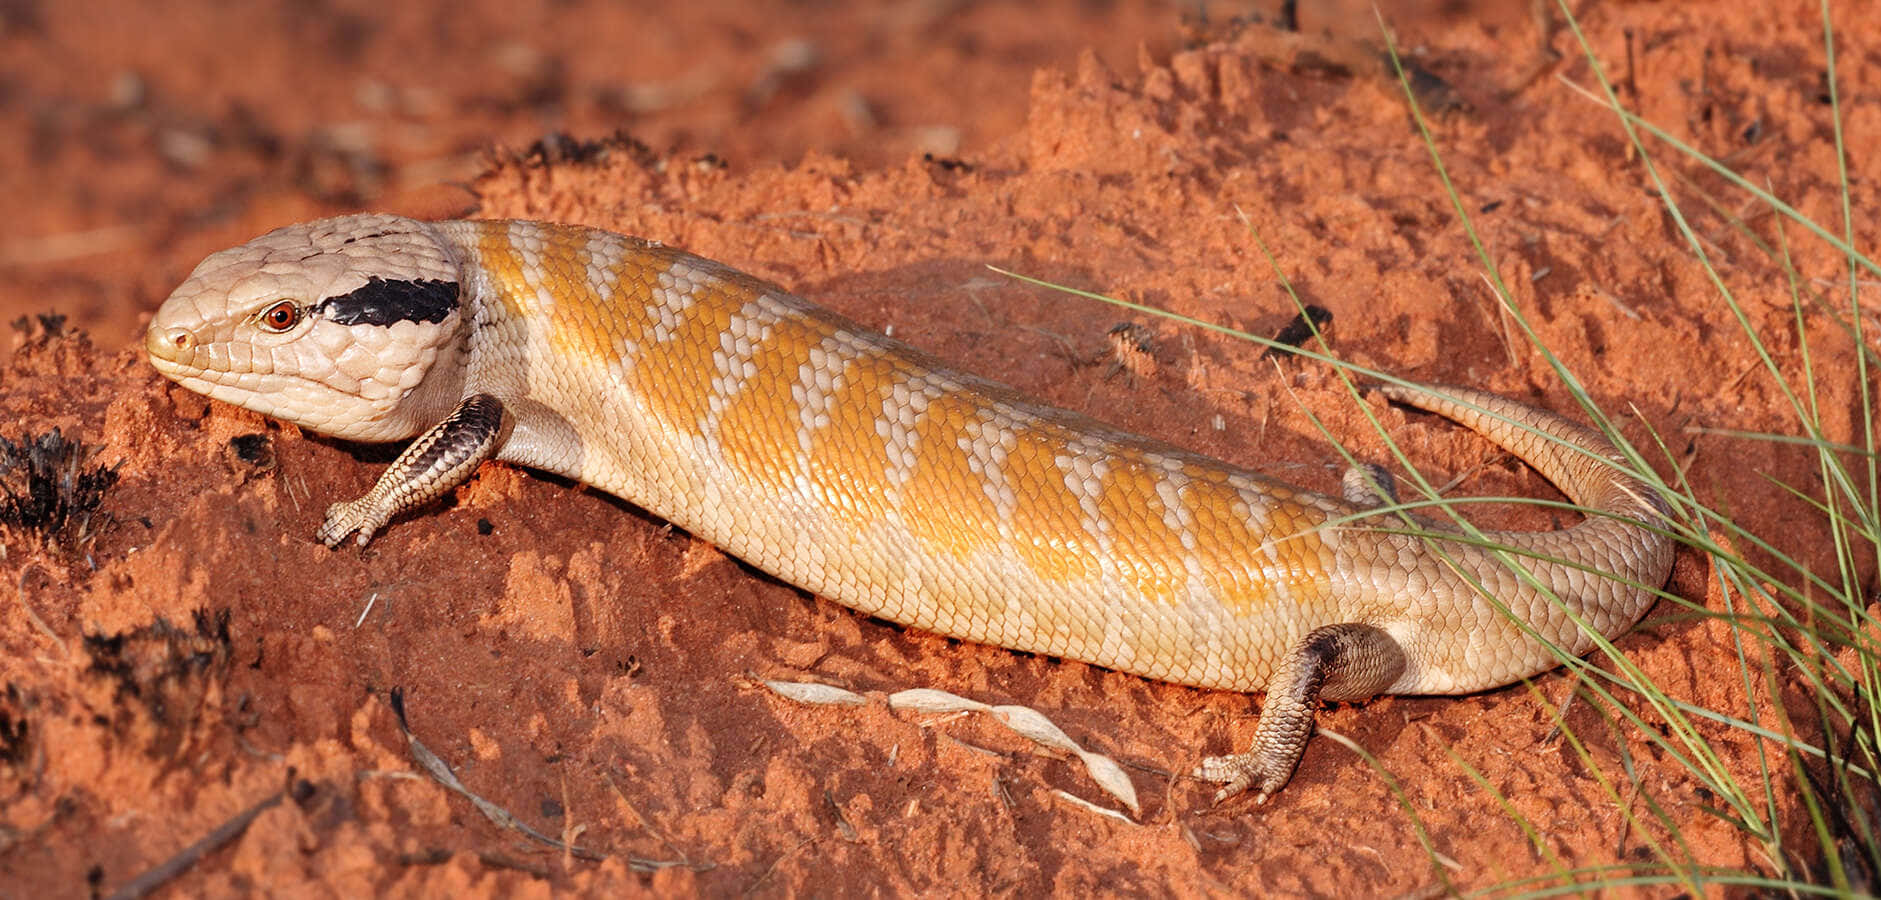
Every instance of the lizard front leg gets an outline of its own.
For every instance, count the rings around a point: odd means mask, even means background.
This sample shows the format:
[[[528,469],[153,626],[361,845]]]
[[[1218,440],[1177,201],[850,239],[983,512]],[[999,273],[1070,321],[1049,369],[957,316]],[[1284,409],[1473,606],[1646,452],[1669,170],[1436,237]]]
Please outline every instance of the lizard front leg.
[[[495,456],[512,426],[501,401],[491,394],[479,393],[466,398],[442,421],[421,435],[396,458],[367,494],[357,499],[333,504],[315,535],[321,543],[333,548],[349,534],[357,532],[357,545],[365,546],[374,534],[397,514],[436,499],[466,481],[482,462]]]

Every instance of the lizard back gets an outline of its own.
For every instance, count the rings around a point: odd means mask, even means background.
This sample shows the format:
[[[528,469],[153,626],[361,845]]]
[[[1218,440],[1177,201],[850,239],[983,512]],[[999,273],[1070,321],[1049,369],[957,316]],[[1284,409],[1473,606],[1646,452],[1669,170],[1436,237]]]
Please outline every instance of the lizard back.
[[[969,640],[1071,658],[1178,683],[1247,690],[1261,688],[1281,652],[1318,622],[1338,620],[1331,589],[1341,535],[1323,524],[1353,507],[1030,399],[1002,385],[953,371],[930,356],[745,274],[689,254],[606,232],[526,222],[467,222],[442,225],[482,277],[471,377],[538,401],[531,415],[557,419],[533,464],[621,495],[782,579],[872,615]]]

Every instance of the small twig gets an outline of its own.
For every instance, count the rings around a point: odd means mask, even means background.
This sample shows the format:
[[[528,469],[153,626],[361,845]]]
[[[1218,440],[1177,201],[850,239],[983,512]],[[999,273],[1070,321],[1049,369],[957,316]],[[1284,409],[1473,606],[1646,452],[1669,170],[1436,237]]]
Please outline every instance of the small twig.
[[[450,766],[417,739],[409,727],[404,708],[402,691],[394,689],[389,695],[389,700],[416,763],[439,784],[467,799],[489,820],[500,827],[518,832],[536,841],[566,852],[584,860],[599,861],[607,858],[604,854],[571,845],[538,831],[501,807],[469,790],[455,775]],[[637,868],[640,862],[629,858],[629,865]]]
[[[287,488],[285,492],[293,505],[296,513],[300,511],[302,498],[311,495],[305,484],[304,475],[297,473],[294,477],[284,483]]]
[[[1030,325],[1021,325],[1022,329],[1036,333],[1055,343],[1062,358],[1074,369],[1082,367],[1087,361],[1080,356],[1075,345],[1071,339],[1062,334],[1039,327]]]
[[[1579,687],[1585,676],[1585,670],[1577,668],[1572,674],[1572,679],[1569,683],[1567,696],[1563,702],[1557,705],[1555,712],[1555,723],[1547,734],[1540,740],[1542,744],[1552,743],[1562,735],[1567,714],[1579,695]]]
[[[645,831],[679,857],[680,864],[690,867],[692,863],[684,852],[670,841],[660,830],[656,829],[647,816],[638,809],[604,770],[601,774],[603,780],[613,791],[626,809],[633,814]]]
[[[439,784],[467,799],[495,825],[515,831],[576,858],[592,861],[608,860],[609,855],[577,846],[570,841],[559,840],[535,829],[501,807],[476,794],[465,787],[446,763],[418,740],[409,727],[404,707],[402,691],[395,689],[388,694],[388,700],[411,750],[414,761]],[[698,872],[712,868],[714,864],[697,864],[686,861],[680,862],[647,859],[629,855],[621,857],[634,871],[649,872],[680,865]],[[569,814],[565,799],[564,814]]]
[[[783,861],[818,839],[814,836],[806,838],[790,850],[779,855],[766,870],[750,883],[743,892],[746,897],[755,894],[765,881],[769,879]]]
[[[551,873],[546,867],[531,864],[525,861],[492,851],[480,851],[477,855],[480,862],[487,867],[509,869],[526,873],[540,880],[549,878]]]
[[[569,791],[566,769],[562,769],[559,773],[561,782],[562,804],[562,811],[564,822],[561,838],[565,849],[563,863],[564,870],[573,869],[572,850],[576,842],[587,829],[586,824],[576,824],[571,797]]]
[[[1643,318],[1636,310],[1616,296],[1598,285],[1590,285],[1591,290],[1598,296],[1605,300],[1623,315],[1635,321],[1639,321]]]
[[[1624,814],[1621,818],[1622,827],[1618,835],[1614,846],[1616,858],[1624,858],[1625,842],[1629,836],[1634,819],[1632,812],[1636,806],[1642,790],[1638,777],[1634,775],[1631,779],[1631,793],[1623,809]]]
[[[109,895],[108,900],[134,900],[150,893],[193,866],[204,857],[241,835],[254,819],[267,810],[279,804],[286,796],[285,791],[278,791],[270,796],[231,818],[204,837],[163,862],[128,882]]]
[[[1502,343],[1506,357],[1512,367],[1519,366],[1519,360],[1510,326],[1513,298],[1506,298],[1497,291],[1495,283],[1485,275],[1481,278],[1490,291]]]
[[[22,569],[18,583],[18,592],[19,606],[37,630],[43,634],[59,649],[61,658],[69,658],[70,652],[64,641],[36,612],[28,601],[26,589],[27,574],[33,569],[36,564],[29,564]]]
[[[840,836],[849,843],[856,843],[860,841],[860,835],[856,828],[847,819],[841,807],[837,802],[829,789],[825,788],[823,792],[823,799],[834,821]]]
[[[1118,811],[1103,807],[1065,791],[1061,789],[1053,789],[1052,794],[1062,800],[1078,808],[1127,824],[1136,824],[1129,816]]]

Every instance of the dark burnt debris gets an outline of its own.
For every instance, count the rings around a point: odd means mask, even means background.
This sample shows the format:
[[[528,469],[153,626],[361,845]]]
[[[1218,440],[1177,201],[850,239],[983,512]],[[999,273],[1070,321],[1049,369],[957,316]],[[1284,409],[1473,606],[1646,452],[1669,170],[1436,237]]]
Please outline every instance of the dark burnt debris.
[[[90,662],[85,672],[101,690],[87,701],[101,721],[110,721],[156,757],[169,758],[184,746],[227,670],[232,650],[229,609],[199,610],[193,611],[193,627],[175,625],[160,617],[146,625],[113,634],[86,634],[83,645]]]
[[[1333,319],[1331,311],[1321,306],[1309,304],[1304,306],[1302,312],[1291,320],[1272,337],[1277,346],[1270,346],[1262,355],[1262,359],[1280,359],[1289,358],[1292,352],[1278,345],[1289,347],[1302,347],[1308,339],[1329,329]]]
[[[16,682],[8,682],[4,690],[0,692],[0,764],[17,769],[29,760],[31,746],[29,724],[27,716],[28,698]]]
[[[105,494],[118,482],[118,464],[107,466],[89,464],[99,448],[63,436],[58,427],[37,436],[26,435],[16,443],[0,435],[0,558],[4,558],[10,545],[22,538],[36,539],[44,548],[83,554],[109,519],[98,512]]]
[[[59,313],[45,312],[32,315],[23,315],[9,322],[11,328],[20,334],[25,341],[31,343],[43,343],[65,337],[67,316]]]
[[[199,672],[219,668],[226,664],[231,648],[231,613],[228,609],[209,610],[199,609],[192,612],[192,627],[174,625],[161,616],[148,624],[113,634],[86,634],[83,646],[92,660],[87,672],[114,680],[119,687],[119,697],[151,697],[154,703],[162,698],[151,687],[173,679],[190,677]],[[166,710],[159,703],[155,711],[159,720],[167,720]]]

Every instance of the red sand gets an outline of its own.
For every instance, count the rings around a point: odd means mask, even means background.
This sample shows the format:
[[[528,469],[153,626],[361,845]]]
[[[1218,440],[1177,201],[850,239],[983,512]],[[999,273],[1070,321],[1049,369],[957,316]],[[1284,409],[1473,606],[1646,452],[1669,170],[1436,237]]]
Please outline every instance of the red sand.
[[[1327,711],[1320,722],[1371,752],[1390,779],[1330,739],[1315,740],[1287,791],[1265,806],[1208,807],[1210,787],[1170,775],[1249,739],[1256,702],[894,628],[770,580],[622,502],[580,487],[492,465],[448,504],[399,521],[365,550],[326,551],[310,539],[327,503],[363,492],[389,453],[330,444],[171,387],[131,347],[145,317],[201,255],[284,222],[357,209],[578,221],[660,239],[753,271],[959,363],[1075,409],[1325,491],[1341,464],[1308,414],[1364,459],[1386,451],[1324,365],[1264,362],[1251,345],[1003,279],[990,264],[1270,335],[1293,310],[1255,235],[1307,301],[1331,308],[1340,356],[1422,380],[1468,383],[1566,411],[1574,402],[1497,309],[1394,82],[1365,60],[1376,30],[1361,3],[1299,37],[1230,23],[1231,4],[1200,25],[1163,6],[862,4],[795,22],[697,2],[631,14],[577,1],[543,22],[518,22],[508,4],[468,3],[463,12],[339,11],[289,3],[158,16],[140,4],[95,4],[86,22],[59,3],[0,13],[0,122],[29,141],[0,143],[0,188],[17,201],[0,224],[0,319],[58,309],[93,337],[20,341],[0,375],[0,435],[65,428],[124,464],[90,563],[14,541],[0,568],[21,599],[0,608],[0,896],[116,889],[261,800],[287,796],[173,882],[175,894],[544,894],[548,892],[1426,894],[1570,868],[1648,862],[1675,823],[1677,860],[1770,872],[1759,846],[1711,812],[1718,799],[1665,754],[1578,699],[1566,719],[1588,756],[1556,737],[1547,708],[1573,689],[1567,675],[1465,698],[1391,698]],[[1402,42],[1467,103],[1432,124],[1466,209],[1530,323],[1636,441],[1655,429],[1698,494],[1821,569],[1830,559],[1773,479],[1813,484],[1809,456],[1703,429],[1792,430],[1786,406],[1685,245],[1613,118],[1560,83],[1595,84],[1575,45],[1519,14],[1400,2],[1386,8]],[[1629,104],[1825,223],[1839,222],[1839,192],[1815,3],[1751,10],[1692,3],[1591,4],[1581,22]],[[1139,823],[1112,822],[1053,793],[1105,802],[1076,763],[1041,756],[995,725],[861,708],[798,707],[753,679],[818,680],[878,694],[918,685],[1041,710],[1085,746],[1125,762],[1145,803]],[[1652,144],[1679,200],[1787,374],[1803,367],[1781,270],[1702,200],[1710,195],[1774,243],[1776,222],[1710,173]],[[1730,633],[1665,602],[1620,648],[1681,700],[1745,714]],[[1472,494],[1559,496],[1531,472],[1452,425],[1375,406],[1418,463]],[[419,772],[386,697],[401,688],[414,733],[470,787],[538,829],[609,857],[586,862],[504,831]],[[1810,357],[1838,441],[1857,427],[1852,349],[1812,310]],[[488,143],[517,148],[552,128],[595,139],[619,127],[645,143],[581,155],[477,154]],[[1807,284],[1846,311],[1844,262],[1793,227],[1785,235]],[[1156,371],[1107,378],[1106,331],[1121,320],[1148,324]],[[1756,747],[1729,728],[1705,727],[1734,779],[1758,779]],[[1671,590],[1718,610],[1703,557],[1682,554]],[[1881,141],[1872,95],[1844,105],[1850,147]],[[1848,3],[1836,9],[1844,47],[1873,46],[1881,27]],[[1494,509],[1481,522],[1538,529],[1563,524],[1544,510]],[[1881,60],[1842,55],[1842,85],[1881,84]],[[244,461],[229,439],[266,434],[270,465]],[[1874,177],[1856,171],[1853,206],[1873,210]],[[1539,830],[1540,853],[1498,803],[1497,794]],[[628,856],[682,864],[636,873]]]

